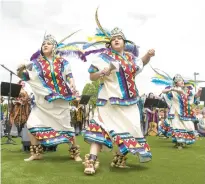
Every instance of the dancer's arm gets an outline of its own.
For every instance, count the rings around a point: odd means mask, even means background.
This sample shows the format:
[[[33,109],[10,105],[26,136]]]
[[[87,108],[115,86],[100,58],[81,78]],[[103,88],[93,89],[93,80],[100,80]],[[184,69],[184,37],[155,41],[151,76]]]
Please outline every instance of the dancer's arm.
[[[65,74],[67,83],[68,81],[69,86],[72,91],[72,92],[76,92],[76,87],[74,78],[72,72],[70,63],[66,60],[64,59],[63,63],[64,61]]]
[[[24,64],[20,65],[17,69],[17,76],[23,80],[25,81],[29,81],[30,79],[29,74],[27,70],[25,65]]]
[[[143,67],[144,66],[149,63],[151,57],[155,56],[155,50],[153,49],[152,49],[148,50],[148,51],[141,59],[143,63]]]
[[[179,89],[173,88],[172,91],[179,93],[177,94],[182,94],[188,96],[188,94],[184,91]]]
[[[161,92],[164,93],[168,93],[172,91],[172,88],[167,88],[169,89],[165,89]]]
[[[76,87],[74,78],[70,78],[69,81],[69,85],[73,92],[77,91],[76,90]]]
[[[105,76],[109,76],[111,72],[109,68],[104,68],[104,70],[93,73],[90,73],[90,79],[91,81],[95,81],[99,79],[104,77]]]

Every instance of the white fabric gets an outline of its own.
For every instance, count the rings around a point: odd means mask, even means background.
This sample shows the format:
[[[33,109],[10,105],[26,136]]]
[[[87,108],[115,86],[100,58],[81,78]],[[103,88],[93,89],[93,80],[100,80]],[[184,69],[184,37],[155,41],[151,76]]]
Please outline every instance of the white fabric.
[[[27,82],[30,86],[34,94],[35,98],[35,102],[36,104],[32,110],[29,117],[27,122],[27,126],[28,128],[37,127],[50,127],[57,131],[73,131],[74,133],[74,129],[75,128],[71,127],[70,121],[71,121],[70,115],[70,111],[69,102],[61,99],[56,100],[52,102],[49,102],[44,99],[45,96],[49,94],[49,91],[44,87],[39,78],[35,70],[33,69],[32,71],[28,71],[29,73],[30,80]],[[68,70],[70,71],[70,67]]]
[[[178,95],[180,95],[176,92],[172,91],[169,93],[172,93],[172,97],[173,96],[171,100],[169,99],[168,98],[166,94],[164,94],[164,97],[170,108],[169,114],[176,114],[174,113],[180,114],[180,103],[178,99]],[[188,97],[190,105],[191,104],[192,104],[194,100],[194,95],[189,97]],[[181,88],[176,88],[179,90],[181,90]],[[192,89],[192,94],[194,93]]]
[[[16,137],[14,136],[18,136],[18,131],[16,126],[13,122],[10,132],[10,135]]]
[[[179,116],[177,115],[176,114],[174,119],[170,119],[171,125],[172,128],[175,129],[181,129],[185,130],[184,129],[188,131],[194,131],[195,129],[193,121],[186,121],[180,120]]]
[[[137,104],[132,105],[128,106],[124,106],[112,105],[109,103],[108,103],[104,106],[100,106],[98,107],[100,116],[101,116],[105,128],[108,132],[112,130],[113,130],[117,133],[123,133],[127,132],[131,134],[134,137],[142,138],[143,136],[143,134],[141,128],[140,119],[140,115],[139,110]]]
[[[172,91],[172,97],[171,101],[170,98],[169,100],[166,94],[164,94],[164,97],[170,108],[169,114],[173,114],[174,115],[174,119],[168,119],[168,122],[173,129],[181,129],[189,131],[194,131],[195,129],[193,121],[185,121],[180,119],[181,114],[180,109],[180,105],[181,105],[178,98],[179,96],[180,95],[176,92]],[[189,103],[192,104],[193,103],[194,95],[188,97]],[[177,89],[180,90],[182,89],[178,87]],[[193,95],[193,90],[192,93]]]

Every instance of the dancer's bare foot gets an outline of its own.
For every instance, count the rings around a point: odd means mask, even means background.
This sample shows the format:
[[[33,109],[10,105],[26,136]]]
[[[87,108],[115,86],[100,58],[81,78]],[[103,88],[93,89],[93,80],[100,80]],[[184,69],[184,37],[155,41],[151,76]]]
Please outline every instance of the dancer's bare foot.
[[[74,156],[74,160],[77,162],[81,162],[82,160],[80,156],[76,156],[75,158]]]
[[[178,146],[179,151],[180,150],[184,148],[182,146]]]
[[[72,147],[71,147],[69,151],[70,153],[71,159],[72,157],[75,161],[79,162],[83,161],[82,160],[80,156],[80,147],[78,146],[74,146]]]
[[[23,160],[26,161],[31,161],[36,160],[40,160],[44,157],[40,154],[38,155],[32,155],[28,158]]]
[[[25,161],[40,160],[42,159],[42,154],[41,154],[43,151],[43,149],[41,145],[31,145],[30,148],[31,156],[28,158],[23,160]]]

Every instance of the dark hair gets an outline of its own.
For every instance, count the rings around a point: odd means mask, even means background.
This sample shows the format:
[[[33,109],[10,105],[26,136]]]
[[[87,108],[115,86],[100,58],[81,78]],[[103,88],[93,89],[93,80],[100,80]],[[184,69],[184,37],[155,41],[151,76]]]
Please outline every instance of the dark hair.
[[[152,94],[154,99],[155,97],[154,92],[153,94],[152,92],[148,94],[148,97],[149,99]]]
[[[43,57],[44,55],[43,54],[42,47],[41,45],[41,48],[40,53]]]

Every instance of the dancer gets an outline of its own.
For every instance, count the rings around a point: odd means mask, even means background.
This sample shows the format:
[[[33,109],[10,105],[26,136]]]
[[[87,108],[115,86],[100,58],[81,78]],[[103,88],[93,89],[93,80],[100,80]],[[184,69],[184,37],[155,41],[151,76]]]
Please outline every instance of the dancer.
[[[146,142],[141,129],[139,109],[137,103],[139,98],[138,91],[135,84],[135,76],[141,72],[144,66],[148,63],[150,59],[155,53],[154,49],[149,50],[142,59],[137,59],[133,54],[124,51],[125,46],[128,42],[134,44],[127,40],[122,32],[119,28],[114,28],[111,32],[110,36],[106,34],[102,27],[98,26],[107,37],[106,45],[109,49],[106,49],[94,59],[89,69],[90,79],[94,81],[101,79],[102,82],[99,88],[97,103],[98,113],[98,119],[97,117],[91,120],[85,134],[85,141],[91,144],[90,153],[85,156],[85,161],[84,163],[85,167],[84,174],[94,174],[99,164],[97,160],[98,152],[104,148],[113,149],[113,142],[118,146],[119,150],[115,155],[110,166],[124,168],[126,167],[126,156],[129,152],[133,154],[138,154],[140,162],[146,162],[150,161],[152,157],[149,146]],[[111,65],[115,65],[117,68],[111,71]],[[97,15],[97,10],[96,15],[97,24],[100,25]]]
[[[30,86],[35,97],[35,105],[32,110],[27,122],[27,126],[29,131],[29,136],[31,141],[31,145],[30,149],[31,153],[31,157],[24,161],[29,161],[43,158],[42,157],[42,146],[52,146],[57,145],[63,143],[67,143],[71,144],[71,148],[69,149],[70,155],[75,161],[81,161],[79,147],[76,143],[74,128],[70,126],[70,120],[69,101],[75,99],[75,92],[76,88],[74,79],[72,74],[71,67],[69,62],[63,58],[59,56],[63,53],[80,53],[79,50],[68,51],[69,47],[67,44],[63,47],[61,43],[62,41],[58,43],[52,35],[45,35],[40,51],[36,52],[31,58],[30,64],[26,66],[24,65],[18,68],[18,76],[27,82]]]
[[[192,86],[189,81],[185,81],[182,77],[182,76],[178,74],[174,76],[174,77],[171,82],[169,75],[165,78],[170,80],[168,80],[171,85],[167,87],[162,91],[164,95],[164,99],[165,99],[169,107],[169,111],[167,119],[165,120],[164,127],[167,127],[167,132],[169,132],[171,127],[172,135],[172,141],[178,149],[182,149],[185,145],[189,145],[194,143],[195,141],[195,132],[194,134],[195,129],[193,121],[196,119],[192,106],[193,103],[197,103],[197,98],[199,98],[201,93],[202,88],[199,88],[199,91],[195,94]]]

